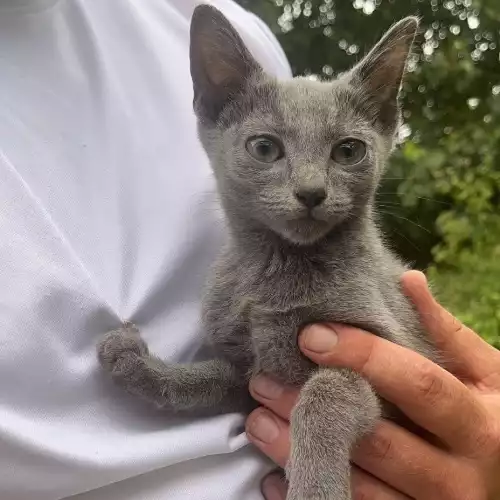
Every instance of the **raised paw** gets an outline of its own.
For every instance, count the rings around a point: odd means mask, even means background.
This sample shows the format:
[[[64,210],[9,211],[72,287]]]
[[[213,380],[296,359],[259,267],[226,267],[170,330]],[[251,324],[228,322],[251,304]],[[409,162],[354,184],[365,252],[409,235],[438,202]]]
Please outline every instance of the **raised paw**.
[[[138,329],[132,324],[126,323],[122,328],[106,333],[97,346],[97,353],[100,364],[108,372],[113,373],[120,369],[126,359],[142,357],[148,355],[148,349],[146,343],[141,339]]]

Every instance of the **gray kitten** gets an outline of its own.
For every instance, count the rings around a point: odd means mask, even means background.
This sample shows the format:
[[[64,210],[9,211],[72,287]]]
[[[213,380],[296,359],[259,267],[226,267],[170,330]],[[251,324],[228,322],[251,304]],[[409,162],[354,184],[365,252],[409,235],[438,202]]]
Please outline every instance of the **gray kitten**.
[[[419,22],[411,16],[397,23],[356,67],[328,83],[299,77],[282,83],[264,73],[226,18],[212,6],[197,6],[191,24],[191,70],[194,88],[194,108],[198,118],[200,139],[213,167],[229,230],[228,240],[214,268],[204,302],[204,327],[215,358],[189,364],[169,365],[152,356],[132,325],[106,335],[98,348],[100,363],[123,388],[176,414],[201,415],[238,411],[249,412],[255,405],[246,389],[251,375],[263,372],[285,384],[304,385],[291,419],[292,444],[287,473],[290,485],[288,500],[350,500],[350,451],[358,439],[370,430],[382,413],[395,416],[394,409],[382,403],[367,382],[349,370],[318,368],[302,355],[297,346],[298,331],[308,323],[333,321],[356,325],[435,360],[434,350],[421,329],[417,316],[398,286],[405,267],[384,245],[374,214],[374,194],[392,149],[400,115],[398,96],[408,57]]]

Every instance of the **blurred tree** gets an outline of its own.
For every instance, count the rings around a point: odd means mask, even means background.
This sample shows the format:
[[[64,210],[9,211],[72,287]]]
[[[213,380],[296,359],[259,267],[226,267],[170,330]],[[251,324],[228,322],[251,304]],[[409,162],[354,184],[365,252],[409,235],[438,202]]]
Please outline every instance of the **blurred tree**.
[[[267,21],[279,38],[295,73],[327,78],[352,66],[394,21],[408,15],[420,15],[422,26],[403,92],[405,123],[401,131],[402,144],[394,156],[378,197],[379,208],[383,215],[382,224],[398,252],[416,267],[427,269],[441,300],[463,319],[500,348],[500,30],[500,1],[494,0],[238,0],[241,4]]]

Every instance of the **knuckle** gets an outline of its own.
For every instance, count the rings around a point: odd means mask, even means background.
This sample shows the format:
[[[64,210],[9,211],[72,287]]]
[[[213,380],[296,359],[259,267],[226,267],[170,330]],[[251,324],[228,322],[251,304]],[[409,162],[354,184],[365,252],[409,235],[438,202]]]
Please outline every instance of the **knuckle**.
[[[451,332],[454,336],[458,335],[462,333],[465,327],[462,322],[461,322],[455,317],[456,316],[450,315],[450,320],[451,324],[450,327]]]
[[[495,443],[500,449],[500,421],[498,418],[492,417],[494,418],[488,419],[489,423],[489,437],[493,443]]]
[[[442,398],[445,392],[444,383],[439,374],[429,366],[423,366],[415,380],[415,387],[419,396],[425,399],[429,403],[439,402],[437,401]]]
[[[462,482],[457,482],[455,477],[453,483],[449,482],[440,486],[435,488],[436,494],[436,498],[441,498],[444,500],[487,500],[487,496],[485,494],[481,485],[475,485],[465,484]]]
[[[450,484],[450,478],[446,475],[442,474],[436,477],[435,476],[431,489],[434,493],[434,495],[440,495],[436,497],[445,500],[459,500],[460,497],[456,497],[459,489],[456,485],[456,480]]]
[[[351,486],[352,500],[374,500],[379,497],[380,492],[379,489],[380,486],[376,483],[374,479],[370,478],[364,473],[360,472],[353,468],[351,476]]]
[[[370,435],[366,442],[366,446],[363,447],[363,452],[371,459],[382,462],[388,460],[393,454],[394,444],[391,438],[382,432],[376,431],[371,435]]]
[[[463,462],[455,463],[441,470],[441,473],[436,475],[433,482],[433,493],[432,498],[441,498],[444,500],[487,500],[488,496],[485,487],[484,481],[474,466],[469,463]]]
[[[475,445],[474,449],[483,456],[492,456],[496,458],[500,453],[500,425],[495,421],[491,422],[489,418],[483,425],[479,425],[476,431]]]
[[[364,349],[360,353],[361,358],[359,364],[358,371],[365,374],[369,372],[371,368],[375,364],[376,352],[376,342],[370,337],[370,341],[365,343]]]
[[[374,500],[373,490],[370,486],[363,482],[359,482],[353,486],[352,495],[353,500]]]

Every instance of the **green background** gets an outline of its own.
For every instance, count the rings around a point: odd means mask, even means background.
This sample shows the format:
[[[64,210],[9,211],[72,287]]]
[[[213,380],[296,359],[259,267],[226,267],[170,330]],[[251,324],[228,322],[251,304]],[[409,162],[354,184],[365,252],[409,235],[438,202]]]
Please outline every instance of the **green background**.
[[[239,0],[240,4],[253,11],[266,21],[277,35],[296,74],[307,74],[328,77],[346,69],[359,60],[393,22],[407,15],[421,15],[422,25],[403,91],[405,118],[401,143],[393,158],[377,198],[386,233],[395,248],[413,267],[427,271],[438,299],[461,319],[494,345],[500,346],[500,0]]]

